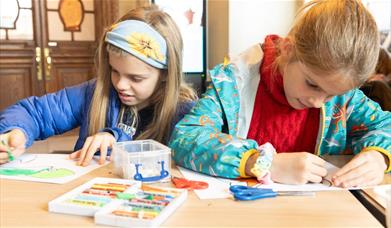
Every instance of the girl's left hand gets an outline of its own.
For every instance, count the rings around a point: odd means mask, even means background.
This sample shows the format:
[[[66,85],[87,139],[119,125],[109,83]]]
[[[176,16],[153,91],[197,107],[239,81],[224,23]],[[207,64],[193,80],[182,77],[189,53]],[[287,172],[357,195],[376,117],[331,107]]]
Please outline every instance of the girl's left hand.
[[[349,162],[344,166],[337,172],[332,176],[333,185],[346,188],[350,187],[367,186],[371,186],[376,185],[382,182],[384,177],[384,172],[387,168],[386,160],[385,156],[381,153],[374,150],[370,150],[372,151],[362,152],[358,154]]]
[[[70,154],[70,158],[73,159],[78,159],[77,164],[78,165],[83,166],[87,166],[97,151],[100,150],[100,157],[99,164],[104,164],[107,155],[107,151],[109,147],[113,147],[112,146],[116,141],[115,137],[109,133],[105,132],[101,132],[87,138],[82,148],[74,153]]]

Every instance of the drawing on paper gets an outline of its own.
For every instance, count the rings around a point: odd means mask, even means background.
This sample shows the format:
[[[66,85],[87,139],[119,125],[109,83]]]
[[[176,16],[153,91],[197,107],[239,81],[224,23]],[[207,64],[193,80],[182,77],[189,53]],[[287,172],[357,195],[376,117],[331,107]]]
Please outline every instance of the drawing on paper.
[[[77,166],[74,160],[69,159],[67,154],[24,154],[14,160],[14,161],[4,164],[0,166],[0,178],[30,181],[53,183],[66,183],[99,167],[100,167],[94,159],[87,167]]]

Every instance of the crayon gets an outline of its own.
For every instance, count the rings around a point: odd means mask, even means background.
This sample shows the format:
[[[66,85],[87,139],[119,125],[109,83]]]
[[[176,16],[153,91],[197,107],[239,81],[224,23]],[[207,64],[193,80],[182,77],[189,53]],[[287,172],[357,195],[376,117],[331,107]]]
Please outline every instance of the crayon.
[[[83,194],[79,194],[81,195],[78,195],[74,198],[72,198],[76,200],[89,201],[93,201],[103,203],[105,204],[111,201],[111,198],[95,196],[93,195]]]
[[[138,203],[142,203],[156,205],[160,205],[165,206],[169,204],[169,202],[159,201],[149,200],[145,199],[133,198],[134,199],[129,199],[129,202]]]
[[[14,156],[13,156],[10,148],[6,142],[2,139],[1,138],[1,142],[6,148],[6,152],[8,156],[9,160],[9,161],[13,161],[14,160]]]
[[[126,207],[135,208],[140,208],[147,209],[155,211],[160,211],[166,206],[158,205],[153,205],[139,204],[128,202],[126,202],[126,203],[122,205],[126,208]]]
[[[70,199],[66,201],[66,202],[75,204],[85,206],[102,207],[105,205],[104,203],[91,201],[78,200],[74,199]]]
[[[116,210],[112,212],[114,215],[121,216],[125,216],[137,218],[144,219],[152,219],[156,217],[158,215],[155,213],[141,211],[141,212],[132,211],[128,211]]]
[[[127,187],[122,185],[122,186],[117,185],[103,184],[95,184],[91,187],[92,189],[105,190],[117,191],[121,192],[125,191],[127,188]]]
[[[94,195],[105,196],[113,198],[115,198],[116,194],[116,192],[113,192],[109,190],[105,190],[91,189],[87,189],[82,192],[84,194],[90,194]]]

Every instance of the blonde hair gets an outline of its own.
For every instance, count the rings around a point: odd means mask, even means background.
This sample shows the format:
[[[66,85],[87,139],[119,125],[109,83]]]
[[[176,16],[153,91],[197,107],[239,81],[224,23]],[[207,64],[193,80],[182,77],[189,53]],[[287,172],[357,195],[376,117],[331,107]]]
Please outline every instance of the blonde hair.
[[[150,25],[163,36],[167,44],[167,52],[168,58],[167,69],[160,71],[159,81],[152,96],[149,99],[149,103],[154,106],[154,112],[152,122],[148,124],[144,132],[142,132],[136,139],[154,139],[165,144],[168,138],[177,108],[178,103],[188,101],[195,100],[196,96],[193,90],[183,81],[182,64],[182,55],[183,41],[178,27],[168,14],[160,10],[154,5],[133,9],[119,19],[116,23],[127,20],[137,20],[142,21]],[[95,61],[97,68],[97,81],[89,113],[89,135],[95,134],[101,129],[105,127],[109,105],[109,96],[111,85],[110,69],[108,55],[108,51],[125,55],[130,55],[120,49],[106,43],[105,38],[108,28],[101,37]],[[137,114],[135,107],[131,107],[133,110]],[[121,111],[126,107],[122,106]]]
[[[300,61],[309,67],[324,72],[337,72],[349,76],[357,87],[366,81],[370,75],[374,72],[379,51],[379,36],[375,20],[370,13],[359,0],[314,0],[305,5],[300,9],[295,22],[288,35],[292,39],[294,46],[294,53],[296,60]]]

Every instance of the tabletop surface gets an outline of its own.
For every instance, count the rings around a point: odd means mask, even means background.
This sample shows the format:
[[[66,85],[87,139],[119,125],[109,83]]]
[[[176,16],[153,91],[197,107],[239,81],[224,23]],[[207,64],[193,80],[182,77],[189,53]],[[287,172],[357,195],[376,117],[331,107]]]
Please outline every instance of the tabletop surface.
[[[322,226],[328,227],[345,226],[362,226],[381,227],[381,225],[361,203],[348,191],[337,191],[318,192],[315,196],[289,196],[263,199],[255,201],[246,202],[229,199],[200,200],[193,192],[189,192],[188,199],[164,222],[162,226],[281,226],[285,227]],[[0,227],[17,226],[94,226],[93,217],[86,217],[53,213],[48,213],[48,202],[95,177],[118,177],[113,174],[112,163],[93,171],[67,184],[51,184],[0,179]],[[178,170],[172,171],[178,175]]]

